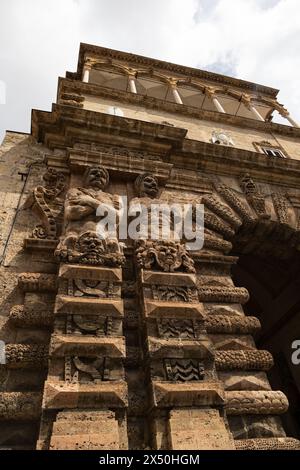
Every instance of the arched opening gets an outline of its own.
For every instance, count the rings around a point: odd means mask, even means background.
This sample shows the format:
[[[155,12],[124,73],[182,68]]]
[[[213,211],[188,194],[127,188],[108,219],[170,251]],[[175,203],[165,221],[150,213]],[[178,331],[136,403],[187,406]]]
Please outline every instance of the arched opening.
[[[268,373],[268,377],[273,390],[282,390],[289,400],[289,411],[281,416],[282,423],[287,435],[298,438],[300,437],[300,365],[293,363],[292,357],[294,350],[291,344],[296,340],[300,340],[300,253],[288,242],[289,227],[273,222],[273,230],[266,231],[270,224],[261,221],[251,228],[242,228],[237,234],[234,242],[232,254],[239,257],[237,264],[232,267],[233,282],[238,287],[247,287],[251,299],[243,306],[246,314],[259,318],[262,328],[255,336],[257,348],[272,352],[275,365]]]

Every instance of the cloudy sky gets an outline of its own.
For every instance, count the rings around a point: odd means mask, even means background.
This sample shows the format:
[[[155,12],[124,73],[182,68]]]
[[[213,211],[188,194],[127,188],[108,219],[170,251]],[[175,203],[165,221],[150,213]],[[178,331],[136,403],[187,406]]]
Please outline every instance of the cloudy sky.
[[[226,74],[280,89],[279,101],[285,104],[295,119],[300,120],[300,0],[50,0],[0,0],[0,140],[5,129],[29,132],[31,108],[49,110],[56,96],[57,76],[65,76],[65,70],[76,71],[79,42],[86,42]]]

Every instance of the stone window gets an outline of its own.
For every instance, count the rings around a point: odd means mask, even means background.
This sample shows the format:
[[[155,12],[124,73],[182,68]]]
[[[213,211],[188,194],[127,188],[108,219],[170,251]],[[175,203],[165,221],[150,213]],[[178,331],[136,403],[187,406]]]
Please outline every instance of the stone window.
[[[253,143],[253,144],[257,152],[262,153],[270,157],[285,158],[287,158],[287,155],[283,148],[279,145],[272,145],[271,143],[267,142],[261,142],[255,143],[257,142]]]

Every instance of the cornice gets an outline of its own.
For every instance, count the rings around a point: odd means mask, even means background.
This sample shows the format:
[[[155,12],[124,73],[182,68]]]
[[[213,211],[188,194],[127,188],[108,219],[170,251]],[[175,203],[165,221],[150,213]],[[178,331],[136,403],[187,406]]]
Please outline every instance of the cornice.
[[[35,138],[52,148],[72,148],[74,144],[80,142],[111,145],[122,145],[131,148],[149,152],[153,151],[166,163],[173,165],[173,168],[194,170],[203,173],[215,175],[240,176],[241,171],[248,172],[259,181],[287,187],[300,188],[300,161],[292,159],[271,158],[263,154],[246,150],[187,139],[185,129],[173,127],[127,118],[74,108],[69,106],[53,105],[53,112],[46,112],[33,110],[32,123],[32,131]]]
[[[248,172],[255,180],[263,183],[274,184],[287,187],[300,188],[300,161],[292,159],[278,158],[271,158],[263,154],[246,150],[203,142],[185,139],[182,147],[179,152],[175,151],[170,157],[169,162],[176,167],[184,165],[185,168],[207,173],[211,174],[213,178],[220,175],[234,177],[240,177],[242,173]]]
[[[255,129],[265,133],[273,133],[281,135],[285,135],[295,137],[300,137],[300,128],[269,122],[263,122],[258,120],[240,117],[224,113],[201,110],[195,107],[170,102],[156,98],[114,89],[80,81],[76,81],[60,77],[58,88],[57,101],[59,101],[61,94],[67,90],[83,94],[112,99],[122,102],[135,105],[139,105],[149,109],[160,110],[168,112],[187,116],[201,120],[205,120],[223,124],[231,125],[235,127],[240,127],[246,129]]]
[[[75,74],[68,73],[68,75],[80,80],[82,76],[85,54],[92,54],[104,58],[108,58],[154,68],[183,75],[186,77],[195,77],[211,81],[219,84],[221,83],[247,90],[258,92],[275,98],[277,95],[279,90],[273,88],[258,84],[215,73],[176,64],[135,54],[120,51],[84,43],[80,43],[79,57],[77,71]]]

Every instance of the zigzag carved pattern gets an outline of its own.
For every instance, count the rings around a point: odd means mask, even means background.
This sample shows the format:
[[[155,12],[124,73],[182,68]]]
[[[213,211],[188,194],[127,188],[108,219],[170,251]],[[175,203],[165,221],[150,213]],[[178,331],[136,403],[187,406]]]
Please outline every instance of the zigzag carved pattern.
[[[202,363],[196,361],[188,360],[167,360],[166,363],[166,368],[168,380],[186,382],[197,380],[198,381],[204,379],[204,368]]]
[[[195,334],[194,325],[192,320],[165,319],[163,320],[158,320],[158,327],[159,335],[166,338],[195,338]]]

